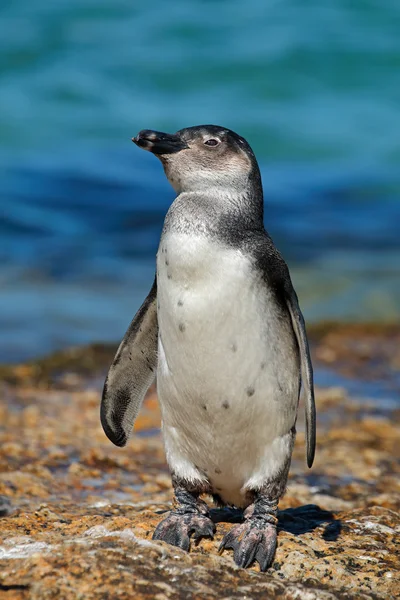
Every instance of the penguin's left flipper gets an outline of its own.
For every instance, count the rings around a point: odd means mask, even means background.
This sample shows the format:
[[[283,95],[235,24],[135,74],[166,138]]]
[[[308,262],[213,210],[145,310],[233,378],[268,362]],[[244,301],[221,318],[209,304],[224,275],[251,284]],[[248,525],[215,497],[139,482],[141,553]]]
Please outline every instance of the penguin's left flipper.
[[[145,395],[154,378],[157,364],[158,324],[157,315],[157,285],[155,280],[147,297],[133,319],[119,347],[104,384],[100,413],[102,426],[108,438],[117,446],[124,446],[128,439]]]
[[[284,288],[286,304],[290,314],[292,325],[297,341],[300,353],[302,381],[302,385],[305,395],[306,440],[307,448],[307,462],[309,469],[312,466],[315,454],[316,438],[316,413],[313,380],[313,370],[304,319],[299,306],[297,295],[293,287],[289,278],[285,282]]]
[[[299,350],[301,367],[301,380],[305,395],[306,438],[307,450],[307,461],[308,467],[312,466],[315,454],[316,438],[316,415],[313,380],[313,370],[304,319],[299,306],[297,295],[292,284],[288,268],[280,253],[275,247],[270,237],[263,235],[251,239],[251,251],[261,274],[268,283],[269,287],[275,290],[276,296],[280,305],[286,306],[289,314],[294,334],[296,338]]]

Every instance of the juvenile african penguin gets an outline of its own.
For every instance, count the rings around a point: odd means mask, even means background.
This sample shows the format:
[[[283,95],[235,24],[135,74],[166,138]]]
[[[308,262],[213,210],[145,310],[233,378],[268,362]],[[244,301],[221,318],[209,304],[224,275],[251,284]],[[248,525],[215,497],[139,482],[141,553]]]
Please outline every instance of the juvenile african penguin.
[[[295,429],[301,383],[305,393],[307,463],[311,468],[315,451],[315,410],[312,367],[304,321],[286,264],[263,226],[263,194],[260,173],[254,154],[246,140],[230,130],[213,125],[184,128],[174,135],[147,130],[141,131],[133,140],[138,146],[153,153],[161,160],[167,177],[178,194],[166,216],[157,255],[157,274],[149,294],[134,318],[119,348],[106,380],[101,405],[101,420],[105,433],[115,445],[125,446],[146,392],[156,373],[166,457],[171,471],[176,507],[157,527],[153,537],[188,550],[191,538],[213,537],[215,530],[207,505],[199,496],[210,493],[219,504],[244,508],[244,521],[230,529],[219,547],[233,549],[235,563],[246,568],[256,560],[264,572],[270,565],[276,549],[278,501],[285,491],[295,437]]]

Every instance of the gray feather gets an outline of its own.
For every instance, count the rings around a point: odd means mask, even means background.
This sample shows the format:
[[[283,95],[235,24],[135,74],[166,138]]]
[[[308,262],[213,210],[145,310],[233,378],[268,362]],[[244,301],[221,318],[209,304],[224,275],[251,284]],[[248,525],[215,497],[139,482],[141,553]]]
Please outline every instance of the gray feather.
[[[157,363],[157,351],[158,329],[156,298],[157,294],[156,279],[146,299],[135,316],[120,345],[106,379],[103,391],[100,415],[103,428],[108,438],[117,446],[125,446],[146,393],[154,379]]]
[[[303,316],[299,307],[297,296],[293,288],[286,286],[286,301],[290,314],[294,331],[297,339],[300,353],[302,376],[302,384],[305,395],[305,409],[306,431],[307,455],[307,460],[308,468],[312,466],[315,454],[316,438],[316,413],[313,382],[313,371],[307,337],[304,320]]]
[[[292,284],[288,268],[281,255],[274,245],[268,234],[262,232],[257,235],[253,234],[244,249],[252,255],[267,285],[275,291],[277,303],[276,308],[282,307],[289,312],[293,330],[296,338],[300,356],[302,385],[305,393],[306,436],[307,448],[307,463],[310,468],[314,460],[316,441],[316,414],[313,383],[313,370],[304,320],[299,305],[297,296]]]

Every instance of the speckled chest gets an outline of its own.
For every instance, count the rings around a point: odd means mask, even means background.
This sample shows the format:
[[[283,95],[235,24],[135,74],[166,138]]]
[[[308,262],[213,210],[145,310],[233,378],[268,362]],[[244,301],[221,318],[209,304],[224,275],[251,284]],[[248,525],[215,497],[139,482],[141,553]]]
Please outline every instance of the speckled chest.
[[[158,377],[161,392],[176,389],[199,402],[202,394],[219,402],[224,395],[235,396],[239,383],[250,396],[254,393],[256,384],[265,388],[276,386],[280,371],[279,361],[285,359],[286,345],[292,346],[292,333],[279,317],[274,296],[255,269],[250,258],[237,249],[226,246],[206,236],[168,232],[162,236],[157,257],[158,309],[159,333],[159,358]]]
[[[225,345],[224,350],[238,346],[238,337],[242,336],[242,327],[248,328],[255,318],[260,303],[254,289],[261,286],[254,274],[249,259],[239,251],[225,246],[204,236],[197,236],[179,233],[166,233],[162,238],[157,258],[158,314],[161,341],[169,359],[173,361],[174,350],[171,344],[176,344],[176,350],[191,345],[193,351],[211,349],[211,344],[215,358],[218,346]]]

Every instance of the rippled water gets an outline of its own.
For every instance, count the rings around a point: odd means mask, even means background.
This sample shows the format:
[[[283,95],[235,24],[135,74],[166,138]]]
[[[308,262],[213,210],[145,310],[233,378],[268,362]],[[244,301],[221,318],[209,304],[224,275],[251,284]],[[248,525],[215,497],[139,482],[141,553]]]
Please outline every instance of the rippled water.
[[[154,256],[163,217],[173,195],[156,160],[130,144],[130,137],[143,127],[170,130],[209,121],[233,128],[249,139],[260,160],[266,194],[266,226],[289,262],[306,317],[315,321],[325,318],[384,320],[398,318],[400,311],[399,173],[400,5],[397,0],[350,2],[253,1],[155,1],[144,6],[125,0],[35,0],[4,0],[0,7],[0,154],[1,235],[0,360],[17,360],[70,344],[120,337],[150,285],[154,269]]]

